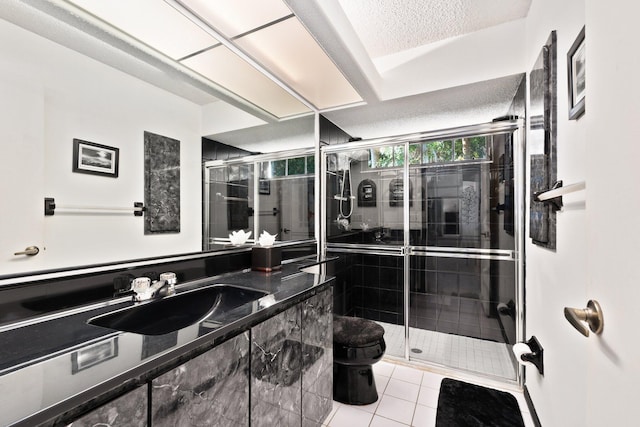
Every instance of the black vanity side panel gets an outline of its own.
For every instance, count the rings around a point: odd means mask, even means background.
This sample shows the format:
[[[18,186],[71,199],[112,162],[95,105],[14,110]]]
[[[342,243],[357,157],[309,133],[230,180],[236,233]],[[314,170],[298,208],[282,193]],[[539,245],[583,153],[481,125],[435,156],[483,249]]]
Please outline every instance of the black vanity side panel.
[[[297,305],[285,311],[252,328],[251,357],[251,423],[253,427],[263,426],[267,427],[276,426],[295,426],[301,424],[301,393],[302,355],[300,306]]]
[[[333,288],[331,287],[326,290],[312,297],[301,304],[303,357],[302,390],[302,427],[320,427],[333,408]]]

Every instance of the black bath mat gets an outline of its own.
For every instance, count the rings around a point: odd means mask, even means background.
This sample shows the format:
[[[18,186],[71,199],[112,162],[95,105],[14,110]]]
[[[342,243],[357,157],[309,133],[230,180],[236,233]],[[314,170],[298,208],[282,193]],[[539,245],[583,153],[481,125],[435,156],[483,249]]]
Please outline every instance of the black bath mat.
[[[525,427],[517,401],[514,396],[508,393],[451,379],[445,378],[442,382],[439,395],[436,419],[436,427]]]

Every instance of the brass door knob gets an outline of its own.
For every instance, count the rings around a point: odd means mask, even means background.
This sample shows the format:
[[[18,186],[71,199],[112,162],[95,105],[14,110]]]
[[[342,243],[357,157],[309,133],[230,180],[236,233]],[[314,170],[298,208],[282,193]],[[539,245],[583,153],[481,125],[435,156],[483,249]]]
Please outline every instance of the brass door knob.
[[[603,317],[602,310],[599,304],[596,300],[589,300],[586,309],[581,309],[565,307],[564,312],[565,318],[570,322],[572,326],[582,334],[587,337],[589,336],[589,329],[593,332],[597,334],[601,333],[603,329]],[[588,329],[585,323],[586,323],[589,327]]]

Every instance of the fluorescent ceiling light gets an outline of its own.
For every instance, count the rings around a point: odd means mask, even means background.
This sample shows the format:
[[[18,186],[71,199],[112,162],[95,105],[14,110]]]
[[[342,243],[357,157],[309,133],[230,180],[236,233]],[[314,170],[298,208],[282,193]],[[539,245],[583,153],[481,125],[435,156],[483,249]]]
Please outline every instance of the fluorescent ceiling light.
[[[151,0],[69,0],[88,12],[105,21],[133,37],[174,59],[179,59],[219,43],[217,40],[163,1]]]
[[[175,60],[247,101],[252,105],[279,118],[285,118],[362,102],[362,99],[314,39],[282,0],[134,0],[68,0],[84,10],[143,43]]]
[[[232,38],[238,35],[263,26],[287,16],[291,15],[290,9],[286,6],[282,0],[217,0],[213,1],[209,0],[181,0],[181,3],[188,7],[196,14],[205,21],[210,23],[215,29],[228,38]]]
[[[186,66],[260,107],[280,118],[309,113],[309,109],[303,104],[270,79],[244,61],[224,46],[219,46],[181,61]]]
[[[295,16],[286,20],[234,40],[234,43],[303,97],[312,103],[317,109],[325,109],[359,102],[363,100],[340,71]]]

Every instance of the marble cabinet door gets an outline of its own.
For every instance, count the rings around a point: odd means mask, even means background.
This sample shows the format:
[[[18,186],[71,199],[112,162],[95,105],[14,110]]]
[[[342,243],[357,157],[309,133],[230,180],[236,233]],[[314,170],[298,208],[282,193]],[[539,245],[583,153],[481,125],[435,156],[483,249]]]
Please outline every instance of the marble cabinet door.
[[[73,422],[70,426],[77,427],[109,426],[112,427],[142,427],[147,426],[147,386],[142,386],[96,409]]]
[[[245,332],[153,380],[151,393],[152,423],[153,427],[170,426],[188,427],[193,426],[249,426],[249,332]]]
[[[302,427],[320,426],[332,410],[333,398],[333,328],[332,324],[333,318],[333,288],[332,287],[312,297],[301,304],[303,362],[302,383]]]
[[[297,426],[301,425],[301,381],[302,349],[300,319],[300,303],[252,328],[251,359],[251,427]]]

